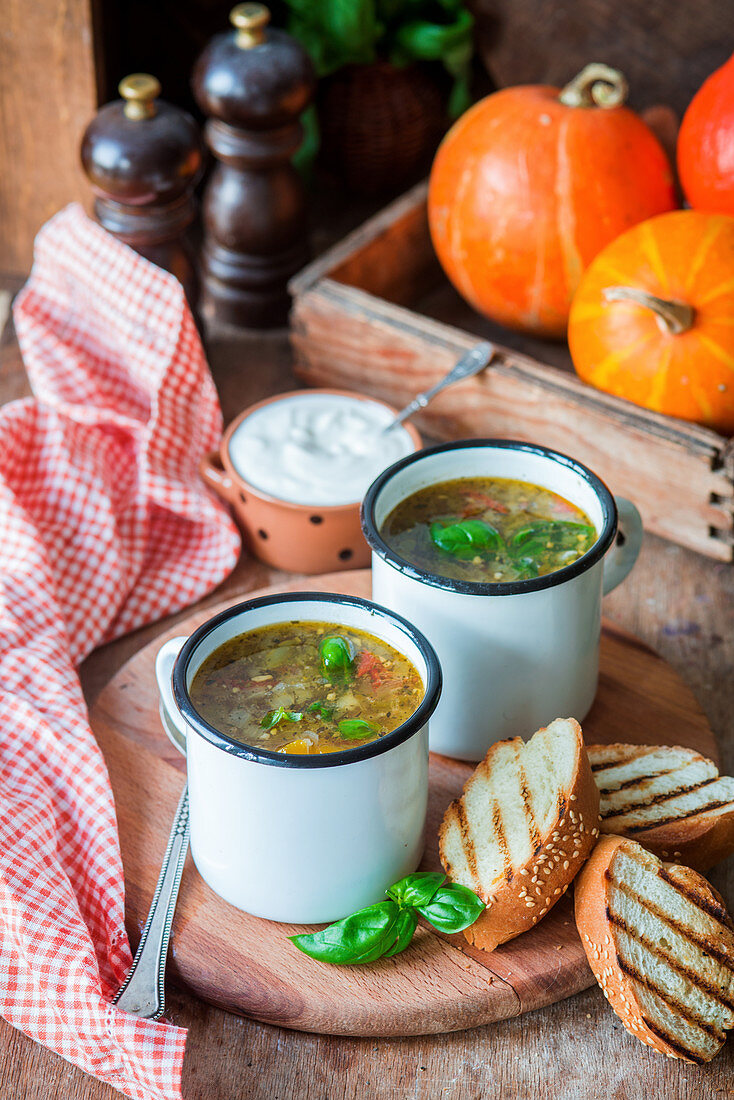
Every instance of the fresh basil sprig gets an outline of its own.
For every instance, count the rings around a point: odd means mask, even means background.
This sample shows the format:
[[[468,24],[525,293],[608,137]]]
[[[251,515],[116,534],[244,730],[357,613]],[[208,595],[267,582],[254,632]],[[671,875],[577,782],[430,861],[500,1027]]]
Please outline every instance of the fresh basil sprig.
[[[500,534],[492,525],[477,519],[466,519],[453,524],[444,525],[438,522],[430,523],[430,536],[433,543],[441,550],[461,560],[469,560],[482,551],[495,551],[504,549],[504,542]]]
[[[290,938],[297,948],[314,959],[335,964],[362,964],[392,956],[404,950],[410,943],[416,928],[419,914],[440,931],[451,933],[461,931],[475,922],[486,907],[481,899],[467,887],[453,883],[446,883],[446,876],[439,872],[417,872],[405,877],[386,891],[387,900],[369,906],[315,933],[297,935]]]
[[[273,728],[282,722],[301,722],[304,713],[287,710],[281,706],[268,712],[261,721],[260,725],[265,729],[269,729]]]
[[[346,682],[352,673],[353,663],[353,650],[348,640],[341,635],[329,635],[322,639],[319,649],[322,672],[331,682]]]

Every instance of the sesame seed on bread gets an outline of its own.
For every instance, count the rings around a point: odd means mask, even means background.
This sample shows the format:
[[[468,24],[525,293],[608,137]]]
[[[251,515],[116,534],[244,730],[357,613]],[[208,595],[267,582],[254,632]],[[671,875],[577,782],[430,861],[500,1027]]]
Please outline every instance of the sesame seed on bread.
[[[469,942],[489,951],[534,926],[560,900],[591,850],[599,833],[599,793],[593,778],[579,725],[574,719],[558,719],[536,733],[526,744],[520,737],[494,744],[466,782],[461,796],[448,807],[439,832],[439,855],[449,878],[474,890],[488,906],[481,918],[464,933]]]

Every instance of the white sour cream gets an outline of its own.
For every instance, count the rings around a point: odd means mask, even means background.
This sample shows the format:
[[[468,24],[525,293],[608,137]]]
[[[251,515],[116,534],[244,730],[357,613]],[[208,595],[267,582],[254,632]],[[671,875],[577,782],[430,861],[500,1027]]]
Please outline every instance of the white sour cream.
[[[404,428],[398,427],[383,436],[379,433],[393,418],[393,413],[381,403],[344,396],[306,393],[269,403],[244,419],[229,440],[229,455],[235,471],[256,489],[285,501],[312,506],[342,505],[359,502],[376,476],[393,462],[415,450],[412,438]]]

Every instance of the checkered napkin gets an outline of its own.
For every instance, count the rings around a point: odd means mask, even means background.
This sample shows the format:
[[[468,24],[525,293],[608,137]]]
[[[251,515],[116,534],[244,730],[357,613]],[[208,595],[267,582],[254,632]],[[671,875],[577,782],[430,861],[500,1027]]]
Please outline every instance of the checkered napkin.
[[[178,281],[109,236],[74,205],[54,217],[38,236],[33,274],[14,306],[18,337],[35,396],[0,408],[0,1013],[15,1027],[136,1100],[178,1097],[186,1031],[124,1014],[109,1004],[132,961],[124,926],[124,886],[114,807],[105,764],[91,732],[75,666],[97,645],[195,601],[222,580],[235,564],[240,542],[231,520],[197,480],[198,459],[219,440],[221,415],[198,335]]]

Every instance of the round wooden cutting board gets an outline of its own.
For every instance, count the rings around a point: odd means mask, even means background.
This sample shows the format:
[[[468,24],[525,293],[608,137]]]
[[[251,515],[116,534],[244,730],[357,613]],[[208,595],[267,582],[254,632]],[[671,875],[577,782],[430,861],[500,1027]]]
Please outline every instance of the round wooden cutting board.
[[[301,1030],[350,1035],[402,1035],[434,1033],[468,1028],[529,1011],[565,998],[594,983],[575,929],[571,900],[565,899],[535,928],[490,954],[469,947],[462,935],[446,936],[423,927],[404,954],[363,967],[336,967],[314,961],[299,952],[286,937],[303,927],[276,924],[242,913],[218,898],[203,882],[188,856],[171,939],[169,975],[207,1001],[263,1021]],[[109,768],[116,804],[125,872],[128,931],[136,944],[151,901],[174,813],[184,783],[185,763],[166,738],[160,726],[153,658],[165,638],[191,632],[198,624],[236,600],[195,614],[148,645],[121,668],[99,697],[90,719]],[[588,743],[621,741],[686,745],[718,759],[714,737],[691,693],[672,668],[639,641],[605,623],[602,644],[599,694],[583,728]],[[432,754],[424,869],[438,869],[437,829],[447,804],[459,793],[472,767]],[[303,589],[370,595],[369,571],[328,575],[247,594]]]

